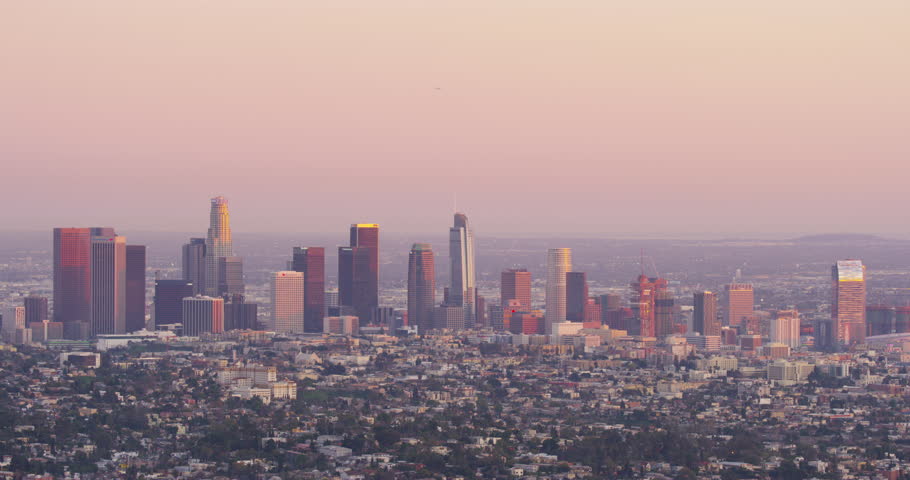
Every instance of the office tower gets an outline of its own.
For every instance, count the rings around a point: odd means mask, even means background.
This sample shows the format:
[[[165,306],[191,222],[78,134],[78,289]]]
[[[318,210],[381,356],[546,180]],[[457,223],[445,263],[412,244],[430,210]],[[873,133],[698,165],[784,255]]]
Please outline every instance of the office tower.
[[[26,324],[42,322],[50,319],[48,312],[48,300],[46,297],[36,296],[29,296],[24,299],[25,319]]]
[[[701,335],[708,336],[720,336],[721,326],[717,318],[717,299],[715,293],[708,291],[694,293],[693,331]]]
[[[272,315],[272,329],[277,332],[284,333],[304,333],[304,296],[305,292],[304,273],[292,271],[282,271],[273,273],[271,285]]]
[[[234,257],[232,245],[232,240],[227,201],[224,197],[219,196],[211,199],[210,223],[205,244],[205,261],[206,265],[205,278],[205,291],[208,296],[219,296],[226,293],[243,293],[242,280],[242,264],[239,257]],[[230,268],[230,272],[223,272],[222,268]],[[228,287],[232,290],[227,292]],[[238,269],[240,278],[238,280]]]
[[[586,326],[586,328],[599,328],[602,324],[602,312],[601,305],[593,298],[588,298],[584,307],[583,322]]]
[[[505,314],[508,316],[508,329],[511,333],[516,334],[535,335],[544,333],[544,328],[545,318],[538,312],[510,312]]]
[[[744,325],[748,324],[753,315],[754,303],[754,297],[753,284],[732,283],[725,286],[725,290],[727,303],[726,308],[726,313],[727,325],[734,326]]]
[[[598,297],[598,301],[601,306],[601,316],[602,314],[601,322],[605,325],[611,325],[610,318],[610,312],[618,310],[622,308],[622,297],[618,294],[602,294]]]
[[[800,320],[798,311],[794,310],[785,310],[783,311],[778,311],[771,323],[770,334],[770,343],[778,343],[786,345],[792,349],[800,348]]]
[[[433,328],[440,330],[449,330],[457,332],[465,329],[464,316],[464,311],[463,307],[452,305],[442,305],[434,308],[432,313],[433,317]],[[427,332],[418,327],[418,333],[424,334]]]
[[[468,219],[464,213],[454,213],[454,225],[449,232],[450,282],[448,304],[464,307],[465,312],[464,319],[466,328],[474,328],[476,321],[476,285],[474,247],[473,233],[468,224]]]
[[[643,274],[638,277],[637,281],[631,284],[632,292],[630,303],[634,317],[633,322],[627,327],[630,335],[638,335],[646,337],[654,337],[659,333],[656,324],[656,299],[659,292],[666,292],[668,288],[668,282],[661,278],[649,278]],[[660,295],[666,300],[667,295]],[[664,317],[661,321],[668,321]]]
[[[227,296],[245,293],[245,287],[243,279],[243,263],[241,257],[235,256],[233,257],[222,257],[218,259],[219,266],[218,271],[219,276],[218,283],[218,289],[221,296]]]
[[[374,324],[386,327],[388,331],[394,331],[395,326],[396,313],[394,307],[378,307],[373,310],[372,319]]]
[[[94,236],[91,241],[91,335],[108,334],[119,334],[126,333],[126,238],[121,236],[108,236],[102,237]]]
[[[328,334],[347,335],[351,336],[359,334],[360,320],[355,316],[326,316],[323,321],[323,332]]]
[[[338,289],[328,289],[325,293],[325,305],[326,309],[333,307],[339,307],[339,293]]]
[[[588,297],[588,287],[586,279],[586,274],[583,272],[567,272],[566,285],[566,317],[568,321],[579,322],[584,321],[584,313],[585,307]]]
[[[554,330],[554,324],[566,322],[566,274],[572,269],[571,248],[554,248],[548,250],[547,267],[546,302],[546,334],[552,334]]]
[[[486,301],[485,297],[479,295],[475,295],[476,300],[475,311],[475,328],[486,328],[490,326],[486,314]]]
[[[415,243],[409,253],[408,282],[408,317],[411,324],[418,326],[418,334],[425,334],[432,329],[434,324],[433,313],[435,302],[435,279],[434,256],[431,245],[423,243]]]
[[[52,322],[46,319],[44,321],[38,322],[27,323],[27,328],[31,330],[31,337],[32,341],[45,343],[51,340],[58,340],[63,339],[63,324],[59,322]]]
[[[511,269],[501,272],[501,287],[500,303],[504,310],[509,306],[511,300],[517,300],[521,305],[521,310],[526,311],[531,311],[531,274],[525,269]]]
[[[339,305],[353,306],[362,323],[368,322],[373,309],[378,306],[378,289],[379,267],[378,261],[379,245],[379,226],[375,224],[353,224],[350,229],[350,247],[339,247],[338,281],[339,285]]]
[[[193,297],[195,289],[193,284],[186,280],[159,280],[155,280],[154,305],[154,324],[156,329],[161,326],[182,323],[183,319],[183,302],[184,298]]]
[[[88,330],[87,326],[91,319],[91,228],[54,228],[53,233],[53,319],[64,324],[66,338],[81,339]]]
[[[505,310],[501,305],[491,304],[486,308],[488,309],[487,316],[491,326],[494,331],[506,331],[510,329],[505,319]]]
[[[224,305],[224,331],[237,330],[259,330],[258,313],[258,304],[246,302],[243,294],[232,294]]]
[[[191,238],[189,243],[183,245],[181,251],[182,255],[182,279],[192,283],[194,290],[194,294],[203,294],[205,289],[206,281],[206,238]]]
[[[125,324],[126,332],[132,332],[144,329],[146,325],[145,311],[146,307],[146,247],[141,245],[126,245],[126,277],[125,308]]]
[[[910,333],[910,307],[897,307],[895,314],[894,329],[894,333]]]
[[[674,333],[675,316],[676,308],[674,295],[666,288],[662,288],[663,284],[657,283],[654,298],[654,307],[655,329],[654,336],[663,337]]]
[[[843,260],[837,262],[832,268],[833,291],[832,316],[837,343],[843,345],[862,343],[865,341],[866,320],[865,316],[866,298],[865,268],[860,260]]]
[[[871,305],[866,307],[866,317],[867,325],[866,336],[872,336],[896,333],[896,308],[878,305]]]
[[[26,309],[22,306],[18,306],[5,309],[2,313],[2,331],[5,338],[12,342],[17,330],[26,328]]]
[[[194,337],[206,333],[223,333],[224,329],[224,300],[220,298],[204,296],[196,296],[183,299],[183,335]]]
[[[324,329],[322,320],[325,315],[326,307],[325,274],[325,249],[321,247],[294,247],[292,257],[291,270],[304,273],[305,293],[305,315],[304,332],[318,333]]]

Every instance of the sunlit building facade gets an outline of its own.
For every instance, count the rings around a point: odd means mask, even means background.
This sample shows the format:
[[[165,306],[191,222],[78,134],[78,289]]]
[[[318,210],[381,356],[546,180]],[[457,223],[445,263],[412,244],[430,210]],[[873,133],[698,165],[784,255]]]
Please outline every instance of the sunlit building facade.
[[[572,257],[570,248],[553,248],[548,250],[547,263],[546,296],[546,334],[552,334],[554,330],[554,324],[565,322],[567,318],[567,300],[566,291],[567,273],[572,270]]]
[[[417,243],[412,246],[409,256],[407,302],[409,323],[418,326],[418,334],[425,334],[434,327],[435,285],[435,273],[434,254],[430,245],[423,243]]]
[[[866,272],[865,267],[860,260],[843,260],[837,262],[832,268],[832,277],[834,298],[832,304],[832,317],[837,344],[847,345],[865,342],[866,324]]]

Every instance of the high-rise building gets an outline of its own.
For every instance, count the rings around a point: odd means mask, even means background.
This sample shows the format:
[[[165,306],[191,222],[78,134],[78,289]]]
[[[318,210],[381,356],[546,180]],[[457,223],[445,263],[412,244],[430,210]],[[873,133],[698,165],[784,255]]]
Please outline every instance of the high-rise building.
[[[357,316],[326,316],[323,321],[323,333],[342,335],[357,335],[359,332],[360,322]]]
[[[886,334],[897,333],[895,328],[896,312],[896,308],[879,305],[870,305],[866,307],[866,320],[867,324],[866,335],[871,336],[882,335]]]
[[[415,243],[409,253],[408,282],[408,317],[411,324],[418,326],[418,334],[426,334],[429,330],[433,329],[434,321],[433,309],[435,304],[435,278],[434,255],[431,245],[423,243]]]
[[[93,236],[91,242],[91,335],[108,334],[119,334],[126,333],[126,238],[121,236]]]
[[[486,328],[490,326],[486,313],[486,304],[487,306],[486,298],[480,295],[475,295],[476,300],[475,311],[475,328]]]
[[[26,309],[22,306],[18,306],[5,309],[2,313],[2,331],[4,334],[4,338],[9,339],[14,338],[17,329],[21,329],[26,328]]]
[[[654,316],[655,320],[654,325],[654,336],[663,337],[674,333],[675,315],[676,311],[675,298],[672,292],[665,288],[666,283],[655,283],[654,308]]]
[[[281,271],[273,273],[271,290],[272,308],[272,329],[277,332],[284,333],[304,333],[304,296],[305,292],[304,273],[292,271]]]
[[[843,260],[837,262],[832,268],[832,275],[834,299],[832,305],[832,316],[837,343],[843,345],[857,344],[865,342],[866,320],[866,293],[865,268],[860,260]]]
[[[185,336],[198,336],[203,333],[222,333],[224,330],[224,302],[223,298],[210,297],[204,296],[196,296],[183,299],[183,319],[182,323],[184,328],[183,332]]]
[[[66,338],[78,339],[87,334],[91,318],[91,246],[92,228],[54,228],[53,233],[53,321],[63,322]]]
[[[754,309],[754,297],[753,284],[733,283],[725,286],[725,290],[727,303],[726,308],[726,313],[727,325],[734,326],[747,325],[752,317]]]
[[[184,298],[193,297],[195,289],[193,284],[186,280],[166,280],[160,279],[155,281],[154,306],[154,324],[156,328],[162,325],[170,325],[183,322],[183,302]]]
[[[304,273],[305,293],[305,316],[304,331],[314,333],[322,332],[324,326],[322,320],[326,313],[325,268],[325,249],[321,247],[294,247],[293,252],[291,270]]]
[[[588,287],[585,272],[567,272],[566,287],[566,317],[568,321],[577,322],[584,322],[585,305],[588,299]]]
[[[516,300],[520,303],[522,311],[530,311],[532,307],[531,302],[531,274],[525,269],[512,269],[501,272],[501,283],[500,287],[501,293],[500,298],[501,300],[500,305],[505,309],[510,306],[510,300]]]
[[[243,293],[242,282],[242,264],[238,258],[234,257],[232,243],[232,237],[228,209],[228,200],[221,196],[211,198],[210,222],[205,245],[205,261],[206,265],[205,280],[206,284],[205,291],[207,295],[218,296],[228,293]],[[241,285],[237,285],[237,272],[239,266]],[[222,272],[222,268],[230,268],[231,272]],[[225,292],[224,288],[230,288],[235,291]],[[235,259],[228,261],[223,259]]]
[[[378,307],[379,261],[379,224],[352,224],[350,230],[350,247],[339,247],[339,272],[338,276],[340,305],[353,306],[362,323],[368,322],[373,308]]]
[[[800,344],[800,320],[798,311],[794,310],[785,310],[783,311],[778,311],[771,323],[770,327],[770,343],[777,343],[786,345],[791,349],[799,348]]]
[[[206,238],[191,238],[189,243],[183,245],[181,250],[182,264],[182,278],[192,284],[195,290],[194,294],[203,294],[205,290],[206,280]]]
[[[232,294],[224,305],[224,331],[241,329],[259,330],[258,313],[258,303],[247,303],[243,294]]]
[[[45,297],[31,295],[24,299],[25,319],[26,325],[33,323],[38,323],[50,319],[48,309],[48,299]]]
[[[453,305],[442,305],[433,308],[433,325],[435,329],[443,330],[443,329],[457,332],[465,329],[464,318],[464,310],[462,307]],[[427,332],[419,330],[420,335]]]
[[[627,327],[630,335],[638,335],[646,337],[658,336],[659,330],[656,324],[656,300],[659,292],[666,292],[668,288],[667,280],[660,278],[649,278],[643,274],[638,277],[637,281],[631,284],[632,292],[630,303],[634,318],[631,324]],[[664,309],[662,321],[667,322],[666,316],[668,312]],[[667,294],[660,295],[664,300],[664,306],[666,307]],[[664,327],[660,327],[662,332]]]
[[[144,329],[146,325],[146,247],[142,245],[126,245],[126,267],[125,322],[126,332],[132,332]]]
[[[464,307],[465,312],[464,319],[466,328],[474,328],[476,321],[476,285],[474,247],[473,233],[469,226],[467,216],[462,213],[454,213],[454,225],[449,232],[450,282],[448,304]]]
[[[717,318],[717,297],[713,292],[707,291],[694,293],[693,331],[704,336],[720,336],[721,330],[721,326]]]
[[[220,296],[227,296],[245,293],[245,287],[243,279],[243,265],[242,258],[237,256],[231,257],[222,257],[218,259],[219,266],[218,269],[218,289]]]
[[[553,248],[548,250],[547,265],[546,306],[546,334],[552,334],[554,330],[554,324],[566,322],[566,287],[567,273],[572,270],[571,248]]]

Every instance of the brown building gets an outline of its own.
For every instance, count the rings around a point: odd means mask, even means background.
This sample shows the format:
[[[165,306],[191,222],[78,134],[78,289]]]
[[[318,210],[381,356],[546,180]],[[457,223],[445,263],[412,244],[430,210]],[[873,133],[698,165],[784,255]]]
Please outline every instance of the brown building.
[[[293,252],[291,270],[304,273],[304,332],[311,333],[323,332],[324,327],[323,318],[325,314],[325,249],[321,247],[294,247]]]
[[[720,336],[721,332],[721,326],[717,319],[717,299],[715,293],[708,291],[694,293],[693,331],[705,336]]]
[[[865,268],[860,260],[843,260],[837,262],[832,268],[833,293],[832,316],[837,343],[843,345],[857,344],[865,342],[866,324],[866,293]]]
[[[425,334],[434,328],[435,284],[435,266],[433,250],[429,244],[417,243],[412,246],[409,256],[408,281],[408,318],[412,325],[417,325],[419,334]]]
[[[725,286],[726,300],[726,315],[727,325],[732,326],[747,325],[752,317],[754,306],[754,295],[753,286],[749,284],[732,283]]]
[[[517,300],[524,311],[530,311],[531,307],[531,274],[525,269],[512,269],[501,272],[501,304],[504,310],[510,307],[510,300]]]

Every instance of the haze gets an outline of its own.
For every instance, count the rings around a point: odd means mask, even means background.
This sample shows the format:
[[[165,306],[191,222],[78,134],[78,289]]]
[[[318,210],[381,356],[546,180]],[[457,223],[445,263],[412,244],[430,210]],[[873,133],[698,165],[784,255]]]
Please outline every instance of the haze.
[[[454,194],[479,233],[618,234],[769,234],[832,232],[903,234],[906,221],[893,213],[905,200],[910,144],[910,4],[904,0],[850,1],[461,1],[125,1],[5,2],[0,9],[0,152],[2,177],[0,223],[7,229],[49,229],[54,226],[104,224],[131,229],[205,232],[209,197],[220,193],[230,198],[234,231],[343,231],[350,222],[378,222],[387,232],[443,231],[450,222]]]

